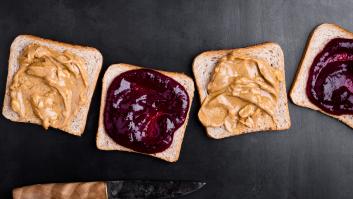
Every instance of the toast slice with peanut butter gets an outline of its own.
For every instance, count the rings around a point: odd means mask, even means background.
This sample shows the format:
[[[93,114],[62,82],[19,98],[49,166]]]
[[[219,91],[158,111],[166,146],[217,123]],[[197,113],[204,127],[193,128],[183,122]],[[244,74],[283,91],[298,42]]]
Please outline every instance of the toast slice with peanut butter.
[[[97,49],[58,42],[29,35],[19,35],[13,42],[10,49],[10,54],[6,89],[2,113],[8,119],[17,122],[40,124],[46,129],[50,127],[58,129],[73,135],[80,136],[84,132],[90,103],[101,68],[103,59],[101,54]]]
[[[291,124],[289,115],[285,81],[284,55],[279,45],[275,43],[265,43],[244,48],[213,51],[209,51],[202,53],[195,58],[193,64],[193,71],[197,88],[200,96],[201,106],[198,115],[201,122],[205,127],[209,137],[217,139],[259,131],[276,130],[284,130],[289,128]]]

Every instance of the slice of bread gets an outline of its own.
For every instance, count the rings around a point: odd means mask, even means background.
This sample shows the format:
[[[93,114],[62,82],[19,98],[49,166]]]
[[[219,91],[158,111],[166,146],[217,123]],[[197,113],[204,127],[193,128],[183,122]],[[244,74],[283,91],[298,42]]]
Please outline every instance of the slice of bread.
[[[247,54],[256,58],[262,59],[268,62],[271,66],[279,69],[285,78],[284,57],[282,50],[278,44],[272,43],[266,43],[244,48],[224,50],[212,51],[203,52],[194,59],[193,66],[193,71],[197,88],[200,96],[201,104],[208,94],[207,87],[218,60],[232,51]],[[280,83],[279,98],[277,105],[274,112],[274,123],[270,117],[264,118],[256,123],[254,128],[248,128],[244,131],[234,132],[233,133],[228,131],[223,127],[206,127],[207,133],[211,138],[219,139],[231,136],[258,131],[273,130],[284,130],[289,128],[291,124],[289,115],[285,81],[285,80]]]
[[[101,103],[100,111],[99,124],[96,140],[97,148],[103,150],[115,150],[131,152],[141,153],[120,145],[115,142],[109,137],[105,131],[103,120],[103,115],[105,106],[106,98],[106,94],[109,86],[114,79],[116,77],[122,73],[130,70],[137,69],[141,69],[141,67],[127,64],[120,63],[122,64],[115,64],[110,66],[105,73],[103,79]],[[194,93],[194,84],[192,79],[186,75],[181,73],[160,71],[155,70],[167,76],[172,78],[181,84],[186,90],[189,96],[190,103],[189,108],[186,119],[184,123],[179,129],[175,131],[173,141],[170,147],[164,151],[159,153],[151,154],[146,154],[154,157],[162,159],[169,162],[176,162],[179,158],[182,143],[188,121],[189,115]]]
[[[61,130],[73,135],[81,136],[84,131],[86,123],[87,117],[88,112],[91,100],[101,68],[103,60],[101,53],[97,49],[89,47],[78,46],[54,41],[33,36],[29,35],[19,35],[13,42],[10,49],[10,55],[9,59],[8,72],[4,102],[2,112],[5,118],[17,122],[25,122],[37,124],[41,124],[41,122],[37,117],[21,119],[16,112],[13,111],[10,104],[11,98],[9,89],[12,82],[13,77],[19,68],[19,60],[18,60],[22,53],[24,48],[31,44],[36,44],[47,47],[54,50],[61,52],[67,50],[73,53],[82,58],[85,62],[85,67],[87,71],[88,76],[88,80],[87,101],[85,105],[80,107],[76,115],[73,116],[66,127],[58,128]]]
[[[306,94],[306,87],[309,74],[309,70],[317,54],[321,52],[329,41],[335,38],[342,38],[353,39],[353,33],[350,32],[334,24],[321,24],[312,32],[310,38],[307,43],[306,49],[304,53],[301,61],[299,65],[296,77],[291,89],[290,94],[291,99],[296,105],[309,108],[318,111],[335,118],[341,121],[352,128],[353,128],[353,115],[342,115],[338,116],[327,113],[322,110],[314,104],[310,102]]]

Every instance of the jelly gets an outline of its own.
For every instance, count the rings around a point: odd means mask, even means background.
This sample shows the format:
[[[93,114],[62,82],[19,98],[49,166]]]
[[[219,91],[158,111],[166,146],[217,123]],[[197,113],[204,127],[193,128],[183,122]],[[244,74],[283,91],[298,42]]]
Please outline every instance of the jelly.
[[[328,113],[336,115],[349,114],[353,114],[353,40],[351,39],[336,38],[331,40],[315,58],[310,69],[306,90],[306,93],[310,101],[324,111]]]
[[[154,153],[161,152],[169,148],[173,140],[174,133],[185,121],[189,107],[189,97],[184,87],[179,83],[173,79],[153,70],[145,69],[138,69],[125,72],[117,76],[112,82],[107,91],[106,103],[104,111],[104,125],[107,133],[116,143],[139,152],[146,153]]]

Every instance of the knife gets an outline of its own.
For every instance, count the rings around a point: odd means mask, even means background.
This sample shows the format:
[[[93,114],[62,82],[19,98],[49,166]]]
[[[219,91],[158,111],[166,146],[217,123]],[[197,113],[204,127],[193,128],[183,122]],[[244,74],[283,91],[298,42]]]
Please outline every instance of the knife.
[[[182,181],[160,181],[126,180],[121,180],[117,181],[97,182],[58,183],[46,184],[40,184],[13,189],[13,199],[163,199],[174,198],[187,195],[203,187],[206,183],[202,182]]]

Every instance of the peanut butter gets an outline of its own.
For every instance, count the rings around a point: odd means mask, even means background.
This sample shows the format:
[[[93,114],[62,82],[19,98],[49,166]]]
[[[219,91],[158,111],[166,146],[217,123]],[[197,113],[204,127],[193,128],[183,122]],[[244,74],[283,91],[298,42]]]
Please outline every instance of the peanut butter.
[[[87,73],[84,62],[81,58],[67,51],[59,52],[37,44],[31,44],[24,49],[19,59],[19,68],[14,76],[10,87],[11,107],[19,116],[23,120],[29,120],[29,118],[37,118],[41,122],[43,127],[47,129],[50,126],[57,128],[61,128],[67,126],[68,122],[78,111],[80,106],[86,104],[88,82],[87,81]]]
[[[248,128],[253,128],[256,124],[260,117],[269,116],[274,125],[274,111],[277,104],[279,92],[279,85],[283,78],[279,70],[272,67],[264,60],[260,59],[244,54],[237,52],[232,52],[221,58],[217,64],[207,88],[208,95],[203,102],[200,110],[198,116],[203,125],[207,127],[219,127],[224,126],[228,132],[238,133]]]

